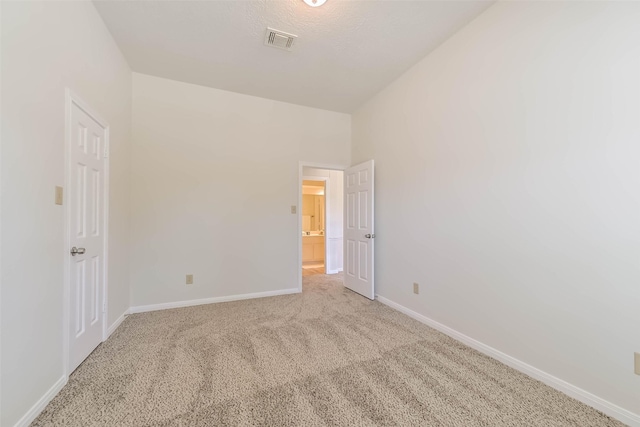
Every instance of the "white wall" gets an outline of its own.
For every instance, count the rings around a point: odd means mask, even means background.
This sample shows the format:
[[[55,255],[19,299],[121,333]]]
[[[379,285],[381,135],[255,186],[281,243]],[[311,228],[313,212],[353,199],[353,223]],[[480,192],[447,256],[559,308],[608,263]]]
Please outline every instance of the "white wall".
[[[133,73],[133,152],[131,286],[131,306],[136,306],[298,288],[298,216],[290,213],[290,206],[298,204],[298,173],[300,160],[329,164],[348,164],[350,156],[350,115],[294,105]],[[185,274],[194,274],[194,285],[185,285]]]
[[[328,247],[329,256],[326,262],[327,271],[332,274],[343,270],[343,218],[344,214],[343,209],[343,171],[303,167],[303,176],[316,177],[328,177],[329,179],[327,187],[328,197],[327,223],[325,232],[326,236],[326,244]]]
[[[35,2],[2,2],[2,111],[1,218],[2,238],[1,375],[1,426],[13,426],[63,375],[63,250],[63,206],[54,205],[54,185],[64,185],[65,113],[65,87],[69,87],[110,123],[111,138],[109,310],[109,326],[128,308],[128,243],[131,73],[128,66],[91,2]]]
[[[633,351],[640,351],[640,166],[640,2],[503,2],[497,3],[353,114],[353,163],[372,158],[376,160],[376,293],[632,412],[640,415],[640,376],[633,374]],[[412,282],[421,283],[420,295],[412,294]]]

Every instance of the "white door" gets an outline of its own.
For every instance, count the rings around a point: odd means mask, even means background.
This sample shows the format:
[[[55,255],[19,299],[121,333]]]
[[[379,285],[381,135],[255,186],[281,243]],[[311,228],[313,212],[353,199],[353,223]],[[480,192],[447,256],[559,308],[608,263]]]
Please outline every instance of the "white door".
[[[106,130],[101,125],[73,101],[70,108],[69,186],[68,195],[69,210],[69,280],[70,284],[69,341],[69,373],[76,369],[82,362],[102,341],[103,321],[104,249],[105,158]]]
[[[344,270],[344,281],[346,287],[370,299],[374,299],[374,213],[373,209],[374,199],[374,161],[370,160],[361,164],[351,167],[345,171],[344,188],[345,207],[344,246],[345,261]]]

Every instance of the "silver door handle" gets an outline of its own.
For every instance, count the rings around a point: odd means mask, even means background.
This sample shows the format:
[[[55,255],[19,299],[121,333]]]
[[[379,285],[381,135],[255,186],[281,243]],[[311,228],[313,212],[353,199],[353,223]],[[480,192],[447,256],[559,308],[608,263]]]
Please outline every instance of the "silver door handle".
[[[85,254],[85,248],[77,248],[74,246],[71,250],[70,252],[72,256],[74,256],[78,254],[81,255]]]
[[[366,238],[368,239],[375,238],[375,234],[366,234],[365,237]]]

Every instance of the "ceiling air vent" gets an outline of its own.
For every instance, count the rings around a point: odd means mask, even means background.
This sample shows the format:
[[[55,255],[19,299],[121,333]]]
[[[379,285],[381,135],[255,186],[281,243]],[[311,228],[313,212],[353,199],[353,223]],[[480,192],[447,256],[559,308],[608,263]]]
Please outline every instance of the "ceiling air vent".
[[[291,50],[292,47],[297,36],[295,35],[271,28],[268,27],[265,34],[265,39],[264,43],[265,45],[285,50]]]

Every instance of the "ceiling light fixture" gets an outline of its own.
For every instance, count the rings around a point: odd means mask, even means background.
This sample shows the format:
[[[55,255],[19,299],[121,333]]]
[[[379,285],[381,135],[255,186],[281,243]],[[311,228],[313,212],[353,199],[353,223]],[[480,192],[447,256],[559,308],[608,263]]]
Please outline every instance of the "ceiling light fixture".
[[[325,0],[303,0],[306,4],[312,7],[318,7],[322,5],[327,1]]]

